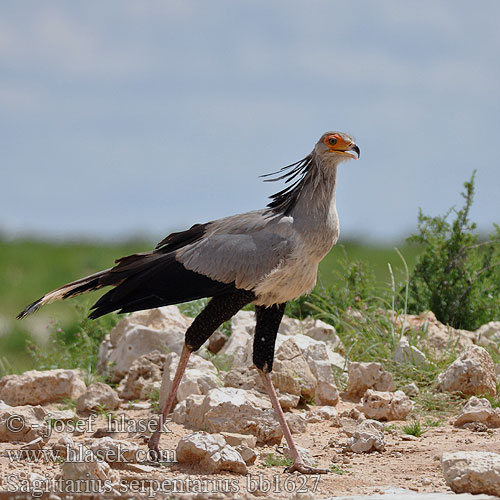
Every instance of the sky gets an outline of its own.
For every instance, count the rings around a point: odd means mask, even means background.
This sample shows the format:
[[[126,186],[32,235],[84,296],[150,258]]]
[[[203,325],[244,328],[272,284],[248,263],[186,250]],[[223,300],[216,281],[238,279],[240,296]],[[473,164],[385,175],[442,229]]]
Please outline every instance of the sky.
[[[323,132],[336,129],[354,136],[361,151],[360,160],[341,164],[336,198],[343,238],[361,238],[380,243],[394,242],[415,231],[419,206],[428,215],[444,214],[451,206],[460,206],[463,184],[477,168],[476,196],[471,215],[485,233],[500,221],[500,29],[500,2],[496,0],[467,1],[457,0],[290,1],[95,0],[75,1],[3,0],[0,6],[0,233],[11,237],[31,235],[51,239],[97,238],[107,242],[139,235],[160,239],[167,233],[224,216],[264,207],[268,196],[281,188],[277,183],[264,183],[257,177],[307,156]]]

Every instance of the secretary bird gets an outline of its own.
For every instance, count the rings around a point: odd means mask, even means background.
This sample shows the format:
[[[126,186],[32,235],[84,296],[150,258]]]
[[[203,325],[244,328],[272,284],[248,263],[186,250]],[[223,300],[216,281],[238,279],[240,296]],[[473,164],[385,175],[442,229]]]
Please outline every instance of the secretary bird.
[[[271,375],[276,337],[287,302],[311,291],[316,282],[319,263],[337,241],[339,234],[339,225],[335,200],[337,167],[342,161],[359,158],[360,150],[351,137],[342,132],[327,132],[321,136],[311,153],[301,160],[264,177],[274,176],[265,181],[285,180],[290,185],[272,196],[267,208],[227,217],[203,224],[195,224],[188,230],[170,234],[150,252],[135,254],[117,259],[115,266],[65,285],[48,293],[21,312],[17,318],[23,318],[44,304],[108,286],[114,286],[92,306],[89,317],[94,319],[114,311],[124,313],[170,305],[207,297],[212,298],[186,331],[184,344],[172,385],[160,417],[160,424],[149,440],[149,447],[156,457],[159,453],[160,428],[172,409],[177,390],[191,353],[198,350],[223,322],[228,320],[247,304],[255,304],[256,325],[253,346],[253,361],[260,374],[294,460],[288,472],[323,473],[328,471],[306,465],[297,450],[272,383]]]

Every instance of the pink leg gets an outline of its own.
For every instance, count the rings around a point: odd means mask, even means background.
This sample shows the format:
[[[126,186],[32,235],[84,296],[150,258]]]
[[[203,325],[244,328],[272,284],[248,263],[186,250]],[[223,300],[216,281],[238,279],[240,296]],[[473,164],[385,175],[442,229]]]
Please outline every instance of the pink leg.
[[[159,442],[161,434],[161,429],[171,410],[176,396],[177,390],[187,365],[190,357],[191,351],[184,345],[181,353],[179,362],[171,388],[159,419],[159,425],[151,437],[148,443],[149,449],[159,456]]]
[[[289,448],[292,453],[294,462],[286,471],[291,473],[295,471],[304,474],[319,474],[328,473],[329,469],[321,469],[306,465],[300,455],[293,440],[289,427],[287,423],[272,382],[271,375],[260,370],[259,371],[275,412],[281,427]]]

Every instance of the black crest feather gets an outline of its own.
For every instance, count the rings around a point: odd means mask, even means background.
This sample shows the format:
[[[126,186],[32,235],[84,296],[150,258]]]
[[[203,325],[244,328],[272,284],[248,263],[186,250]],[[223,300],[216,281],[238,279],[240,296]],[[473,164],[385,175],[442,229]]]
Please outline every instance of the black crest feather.
[[[286,183],[294,182],[282,190],[268,197],[272,200],[267,206],[275,213],[282,213],[287,216],[295,206],[300,195],[307,180],[307,176],[313,168],[314,162],[312,155],[309,155],[303,159],[282,168],[278,171],[260,176],[261,177],[268,177],[276,175],[279,176],[263,180],[266,182],[272,182],[284,179]]]

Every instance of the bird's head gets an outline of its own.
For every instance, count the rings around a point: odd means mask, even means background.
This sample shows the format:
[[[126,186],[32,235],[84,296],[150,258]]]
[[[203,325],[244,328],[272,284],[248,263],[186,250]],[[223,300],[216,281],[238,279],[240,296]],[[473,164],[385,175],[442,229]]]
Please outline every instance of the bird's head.
[[[322,159],[329,161],[333,161],[336,163],[350,159],[358,159],[360,155],[360,149],[349,135],[341,132],[325,132],[315,146],[315,153]]]

